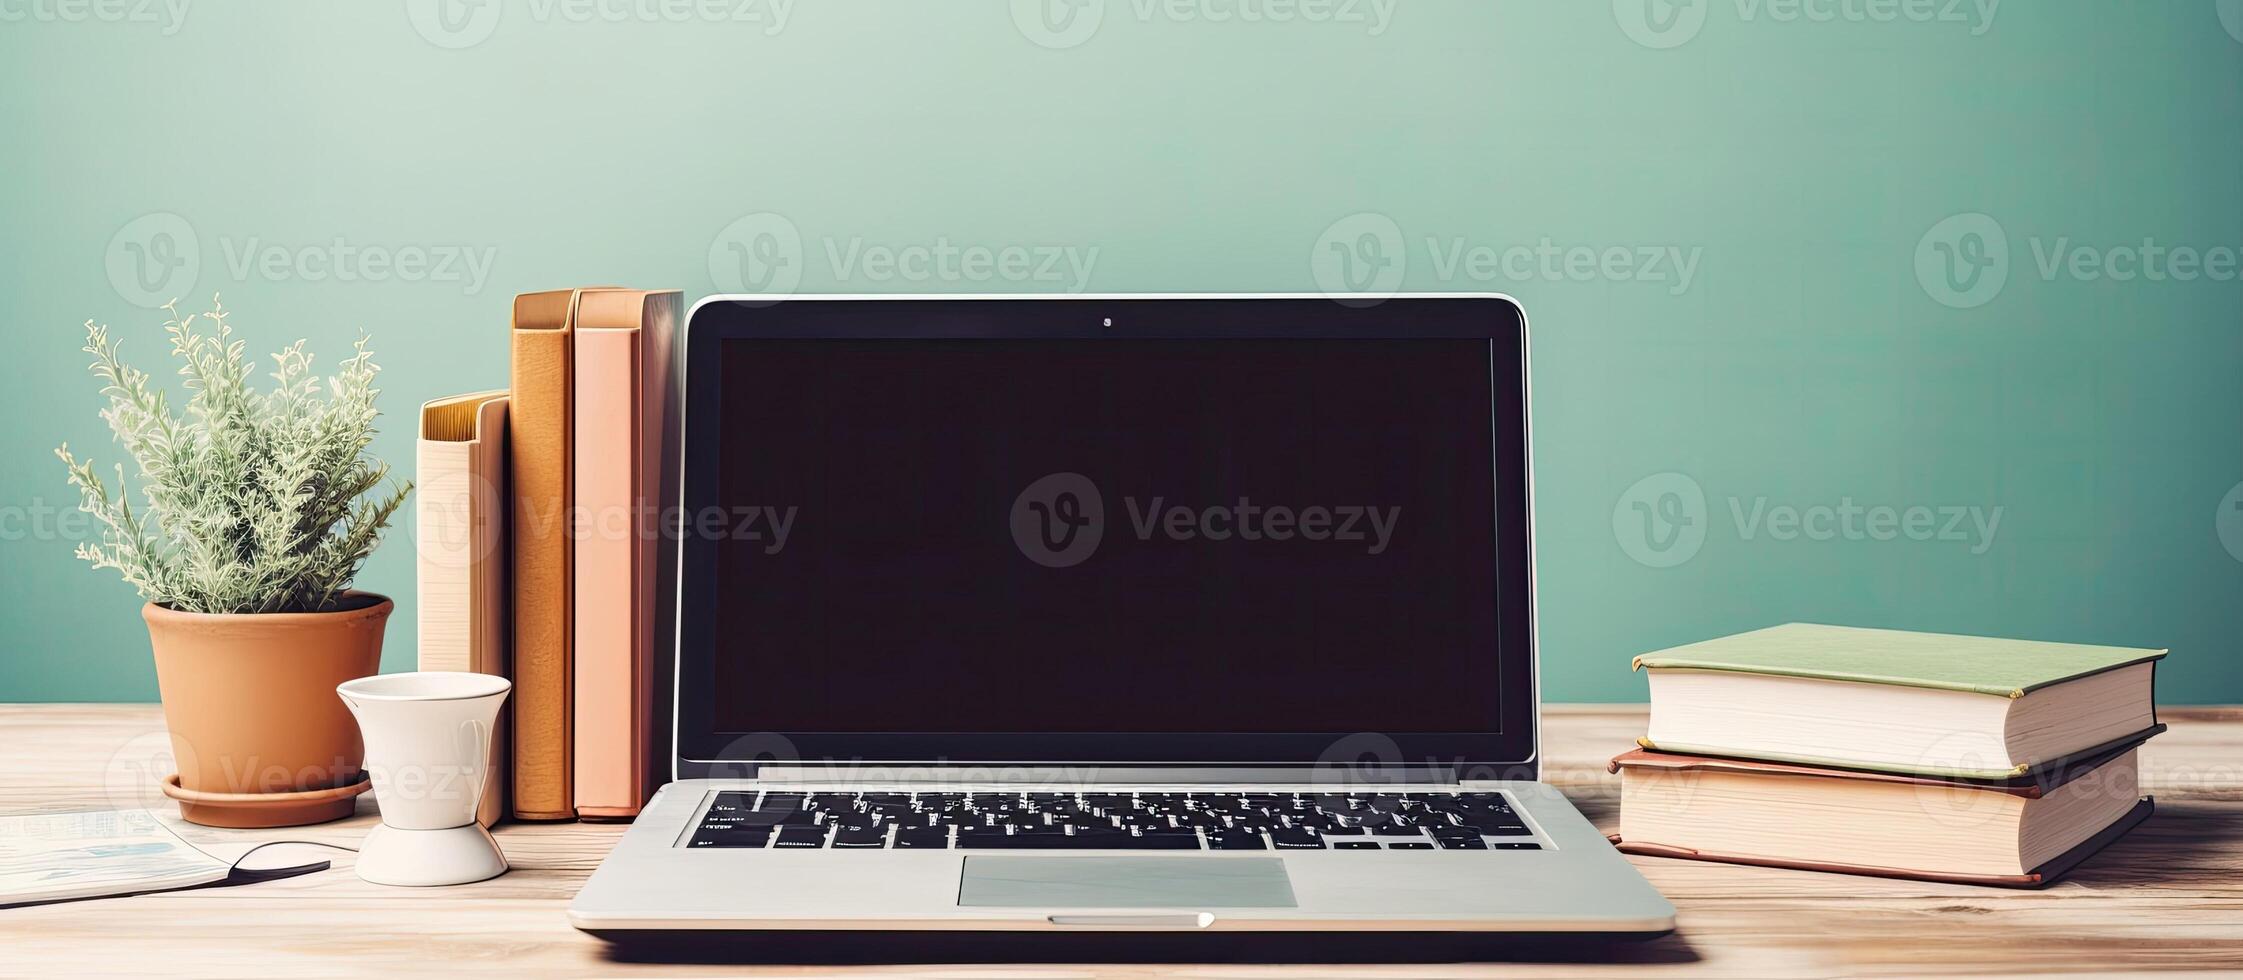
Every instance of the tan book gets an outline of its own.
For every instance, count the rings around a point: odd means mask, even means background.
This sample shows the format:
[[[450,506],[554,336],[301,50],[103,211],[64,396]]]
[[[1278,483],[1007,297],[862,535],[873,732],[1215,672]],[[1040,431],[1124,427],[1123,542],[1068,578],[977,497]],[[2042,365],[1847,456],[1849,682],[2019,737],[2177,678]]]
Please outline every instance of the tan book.
[[[511,342],[512,391],[507,428],[513,502],[514,679],[513,815],[520,820],[565,820],[576,818],[572,793],[571,558],[569,528],[573,503],[571,458],[573,322],[580,290],[557,290],[517,295],[514,303]]]
[[[1996,780],[1973,780],[1635,750],[1611,760],[1622,781],[1619,848],[1631,853],[1854,874],[2016,887],[2041,887],[2061,877],[2147,816],[2153,804],[2140,796],[2138,750],[2147,734],[2027,776]]]
[[[508,399],[505,391],[489,391],[429,401],[422,407],[416,454],[415,508],[418,563],[418,669],[425,671],[464,671],[509,676],[510,553],[506,543],[508,496],[506,476],[505,433]],[[510,780],[505,779],[511,717],[504,707],[492,738],[491,779],[478,811],[486,827],[505,813]]]
[[[674,340],[682,295],[676,291],[588,289],[579,297],[574,329],[574,486],[580,519],[574,539],[574,790],[577,815],[589,819],[635,818],[655,786],[655,697],[658,611],[657,584],[664,542],[660,518],[676,480],[666,432],[675,422],[672,405]]]

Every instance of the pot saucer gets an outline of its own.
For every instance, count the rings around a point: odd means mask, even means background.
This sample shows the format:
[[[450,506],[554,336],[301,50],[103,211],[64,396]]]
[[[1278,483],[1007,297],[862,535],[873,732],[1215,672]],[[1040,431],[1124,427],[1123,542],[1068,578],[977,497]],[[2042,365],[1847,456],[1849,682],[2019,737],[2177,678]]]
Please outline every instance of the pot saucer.
[[[179,804],[182,818],[191,823],[212,827],[242,829],[273,828],[323,823],[354,815],[357,797],[371,788],[370,778],[362,771],[355,782],[336,787],[279,793],[228,793],[193,791],[182,787],[178,773],[165,777],[160,786],[165,795]]]

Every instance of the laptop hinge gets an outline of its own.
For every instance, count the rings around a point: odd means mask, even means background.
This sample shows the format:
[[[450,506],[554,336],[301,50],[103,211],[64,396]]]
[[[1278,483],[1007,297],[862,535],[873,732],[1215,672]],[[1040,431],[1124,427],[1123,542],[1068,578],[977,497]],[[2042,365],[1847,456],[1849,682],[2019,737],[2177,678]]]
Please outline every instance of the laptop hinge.
[[[1076,766],[867,764],[863,765],[763,765],[752,776],[761,782],[837,783],[852,782],[908,783],[988,783],[1048,785],[1137,784],[1194,784],[1227,785],[1330,783],[1347,785],[1380,784],[1455,785],[1458,771],[1448,767],[1377,767],[1373,768],[1291,767],[1171,767],[1085,764]]]

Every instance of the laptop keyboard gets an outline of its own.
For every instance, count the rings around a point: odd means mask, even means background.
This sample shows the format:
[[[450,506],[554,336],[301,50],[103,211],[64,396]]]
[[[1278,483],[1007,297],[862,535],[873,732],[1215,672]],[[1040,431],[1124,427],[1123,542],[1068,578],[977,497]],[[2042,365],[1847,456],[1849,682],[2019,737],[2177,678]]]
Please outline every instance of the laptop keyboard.
[[[688,842],[689,847],[841,849],[1403,850],[1540,850],[1532,834],[1502,794],[1493,792],[1312,794],[1244,792],[1032,793],[763,791],[718,793]]]

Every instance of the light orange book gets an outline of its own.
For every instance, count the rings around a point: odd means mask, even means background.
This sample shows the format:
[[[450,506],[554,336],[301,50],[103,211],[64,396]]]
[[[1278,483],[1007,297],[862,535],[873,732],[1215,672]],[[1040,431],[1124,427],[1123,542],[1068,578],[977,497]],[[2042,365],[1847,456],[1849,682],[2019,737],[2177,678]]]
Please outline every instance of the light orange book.
[[[519,294],[514,303],[511,339],[512,391],[507,430],[513,501],[514,693],[513,815],[520,820],[563,820],[576,818],[572,792],[571,551],[568,533],[573,504],[571,451],[573,328],[579,289]]]
[[[665,434],[675,423],[672,406],[674,347],[681,295],[678,291],[590,289],[580,294],[574,328],[574,486],[578,518],[574,532],[574,795],[577,815],[589,819],[628,819],[637,815],[654,788],[658,581],[664,538],[660,518],[675,482]]]
[[[418,561],[418,669],[425,671],[463,671],[509,676],[510,553],[506,541],[510,500],[506,483],[505,430],[508,400],[506,391],[489,391],[435,400],[423,404],[416,453],[415,511]],[[508,811],[507,748],[511,725],[510,705],[503,708],[492,739],[490,773],[494,774],[479,805],[480,820],[488,827]]]

